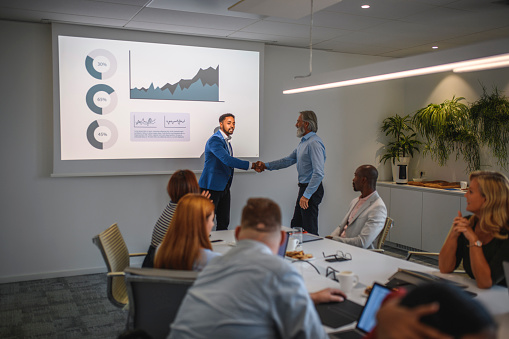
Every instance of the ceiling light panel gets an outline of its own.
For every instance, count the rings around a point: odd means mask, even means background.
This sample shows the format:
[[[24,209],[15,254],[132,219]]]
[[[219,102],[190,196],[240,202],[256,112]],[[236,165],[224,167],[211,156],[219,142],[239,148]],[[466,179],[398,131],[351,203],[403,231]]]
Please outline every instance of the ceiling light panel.
[[[242,0],[228,8],[231,11],[235,11],[254,14],[276,17],[299,19],[311,14],[311,0]],[[313,0],[313,12],[317,12],[341,1],[342,0]]]

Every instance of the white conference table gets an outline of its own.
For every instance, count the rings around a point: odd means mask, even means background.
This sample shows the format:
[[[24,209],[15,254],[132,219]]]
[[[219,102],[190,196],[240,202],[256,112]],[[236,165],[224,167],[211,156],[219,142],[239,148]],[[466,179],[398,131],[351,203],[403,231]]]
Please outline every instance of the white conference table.
[[[309,263],[314,265],[319,271],[320,275],[309,264],[302,262],[295,263],[303,276],[308,292],[314,292],[327,287],[341,288],[335,280],[325,278],[325,270],[329,266],[338,271],[353,271],[359,278],[359,283],[348,295],[349,299],[363,305],[366,300],[364,293],[365,288],[376,282],[386,284],[391,275],[400,268],[414,270],[428,273],[464,284],[468,286],[467,290],[477,294],[476,299],[485,306],[494,317],[499,325],[498,338],[509,338],[509,295],[507,287],[494,286],[490,289],[481,289],[477,288],[475,281],[463,275],[453,274],[443,274],[434,268],[356,247],[327,239],[303,243],[303,252],[312,254],[313,258]],[[211,233],[210,241],[219,240],[223,241],[212,243],[214,251],[224,254],[232,248],[231,244],[235,242],[233,229],[226,231],[216,231]],[[335,254],[338,250],[352,254],[352,260],[332,263],[324,261],[322,251],[327,255]]]

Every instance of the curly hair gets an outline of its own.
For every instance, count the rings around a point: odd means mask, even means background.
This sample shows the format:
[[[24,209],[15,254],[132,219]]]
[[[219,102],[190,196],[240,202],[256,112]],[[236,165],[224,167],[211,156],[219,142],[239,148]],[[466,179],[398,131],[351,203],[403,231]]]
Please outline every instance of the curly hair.
[[[509,181],[507,177],[499,172],[491,171],[475,171],[470,174],[470,181],[476,179],[479,185],[480,192],[486,200],[480,210],[479,216],[473,216],[470,221],[472,226],[478,221],[481,230],[492,235],[496,238],[501,239],[507,239],[509,228]]]

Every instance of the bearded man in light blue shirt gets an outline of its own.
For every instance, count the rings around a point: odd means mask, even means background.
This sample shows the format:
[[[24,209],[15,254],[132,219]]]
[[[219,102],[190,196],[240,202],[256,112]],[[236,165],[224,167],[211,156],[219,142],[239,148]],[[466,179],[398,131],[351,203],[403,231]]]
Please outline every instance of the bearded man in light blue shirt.
[[[259,173],[265,169],[272,170],[279,170],[290,166],[296,164],[298,175],[298,181],[299,191],[291,223],[291,227],[301,227],[308,232],[314,234],[318,235],[318,207],[322,200],[324,193],[322,182],[324,175],[324,166],[326,158],[325,147],[320,137],[316,134],[318,127],[316,114],[312,111],[301,111],[296,124],[297,136],[302,139],[296,149],[288,156],[279,160],[264,163],[260,161],[256,163],[256,169]]]

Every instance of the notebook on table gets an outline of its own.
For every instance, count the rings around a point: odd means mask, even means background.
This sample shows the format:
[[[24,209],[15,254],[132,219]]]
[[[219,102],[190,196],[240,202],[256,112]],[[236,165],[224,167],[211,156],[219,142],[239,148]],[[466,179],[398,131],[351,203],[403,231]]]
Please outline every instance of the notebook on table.
[[[302,236],[302,242],[304,243],[318,240],[322,240],[324,238],[322,237],[307,233],[303,233]]]
[[[457,282],[439,277],[428,273],[417,271],[399,268],[398,271],[391,276],[387,285],[389,288],[393,288],[398,287],[404,285],[419,285],[423,283],[437,282],[442,283],[446,283],[454,285],[460,288],[466,288],[469,286]]]
[[[374,328],[376,324],[376,315],[384,299],[392,291],[388,288],[378,283],[374,283],[373,287],[364,307],[357,321],[356,328],[349,330],[332,333],[328,336],[331,338],[350,339],[358,339],[362,338]]]

